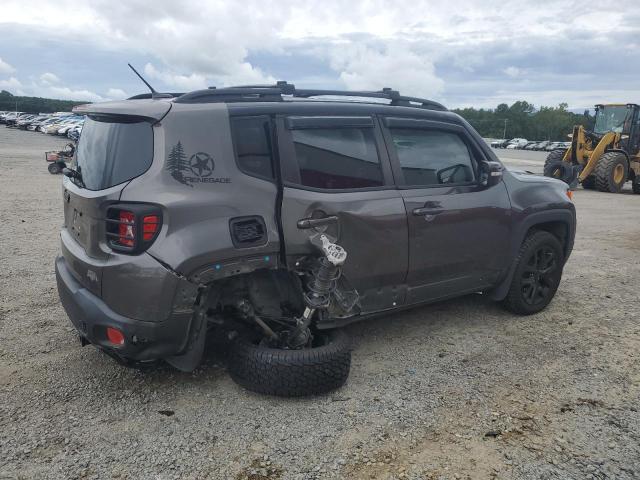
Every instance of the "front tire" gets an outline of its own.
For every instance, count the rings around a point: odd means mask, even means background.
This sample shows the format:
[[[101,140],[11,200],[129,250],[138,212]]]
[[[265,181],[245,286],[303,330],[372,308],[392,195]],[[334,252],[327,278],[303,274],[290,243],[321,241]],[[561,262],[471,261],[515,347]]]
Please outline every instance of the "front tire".
[[[521,315],[528,315],[536,313],[544,309],[552,300],[560,283],[564,261],[564,255],[561,243],[558,238],[546,231],[534,231],[527,235],[520,248],[512,281],[509,291],[504,301],[504,305],[508,310]]]
[[[544,166],[543,171],[544,176],[558,179],[564,181],[565,183],[569,183],[571,175],[571,165],[563,160],[565,154],[565,150],[559,149],[551,151],[547,156]]]
[[[607,152],[600,157],[595,168],[594,174],[596,181],[596,187],[599,191],[613,193],[619,193],[626,182],[628,177],[629,164],[625,155],[620,152]]]
[[[259,393],[289,397],[321,394],[341,387],[346,381],[350,372],[351,356],[350,342],[347,335],[341,330],[316,333],[313,347],[293,350],[272,348],[262,345],[259,338],[245,333],[235,339],[231,348],[228,366],[229,373],[235,382],[247,389]]]

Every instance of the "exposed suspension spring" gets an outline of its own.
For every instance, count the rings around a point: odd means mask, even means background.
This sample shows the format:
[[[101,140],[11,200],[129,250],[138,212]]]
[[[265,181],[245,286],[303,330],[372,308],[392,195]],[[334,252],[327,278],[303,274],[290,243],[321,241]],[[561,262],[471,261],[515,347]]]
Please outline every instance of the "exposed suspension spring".
[[[308,286],[309,291],[305,296],[305,300],[308,306],[315,309],[326,308],[329,306],[331,292],[334,290],[337,280],[340,276],[340,267],[335,265],[329,261],[325,256],[319,259],[319,267],[315,270],[313,279]]]

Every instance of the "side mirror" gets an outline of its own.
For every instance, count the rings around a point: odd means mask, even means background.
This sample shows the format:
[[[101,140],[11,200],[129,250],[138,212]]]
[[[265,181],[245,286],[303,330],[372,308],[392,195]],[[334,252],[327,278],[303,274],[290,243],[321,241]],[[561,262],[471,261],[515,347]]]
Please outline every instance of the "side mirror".
[[[502,181],[503,173],[504,168],[501,163],[492,161],[485,161],[480,164],[481,175],[480,179],[480,183],[487,188],[496,185]]]

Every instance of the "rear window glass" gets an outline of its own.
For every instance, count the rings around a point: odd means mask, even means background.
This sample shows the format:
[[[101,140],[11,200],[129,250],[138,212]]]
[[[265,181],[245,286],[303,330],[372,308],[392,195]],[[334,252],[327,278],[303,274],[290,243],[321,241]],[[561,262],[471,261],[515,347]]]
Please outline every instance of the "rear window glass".
[[[80,172],[85,187],[90,190],[99,190],[108,188],[130,180],[142,174],[151,166],[153,158],[153,135],[151,123],[143,121],[124,121],[118,116],[118,122],[102,120],[104,119],[87,118],[84,124],[77,151],[75,168]]]
[[[351,189],[377,187],[383,185],[383,177],[373,134],[373,128],[321,128],[313,129],[292,130],[292,136],[302,185],[322,189]]]
[[[238,117],[232,119],[231,124],[238,165],[240,170],[250,175],[271,179],[274,177],[270,136],[270,125],[268,117]]]

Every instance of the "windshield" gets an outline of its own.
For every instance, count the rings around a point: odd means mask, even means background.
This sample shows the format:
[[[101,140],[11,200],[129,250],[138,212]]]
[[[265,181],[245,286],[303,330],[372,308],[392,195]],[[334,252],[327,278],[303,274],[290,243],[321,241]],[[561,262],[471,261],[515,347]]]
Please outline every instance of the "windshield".
[[[78,146],[75,162],[75,167],[81,175],[85,187],[90,190],[101,190],[130,180],[142,174],[150,167],[153,157],[153,135],[151,123],[137,119],[125,119],[118,117],[117,121],[93,118],[86,119]]]
[[[623,131],[624,123],[628,113],[628,108],[625,106],[604,106],[599,108],[596,114],[596,119],[594,132],[601,134],[611,132],[622,133]]]

